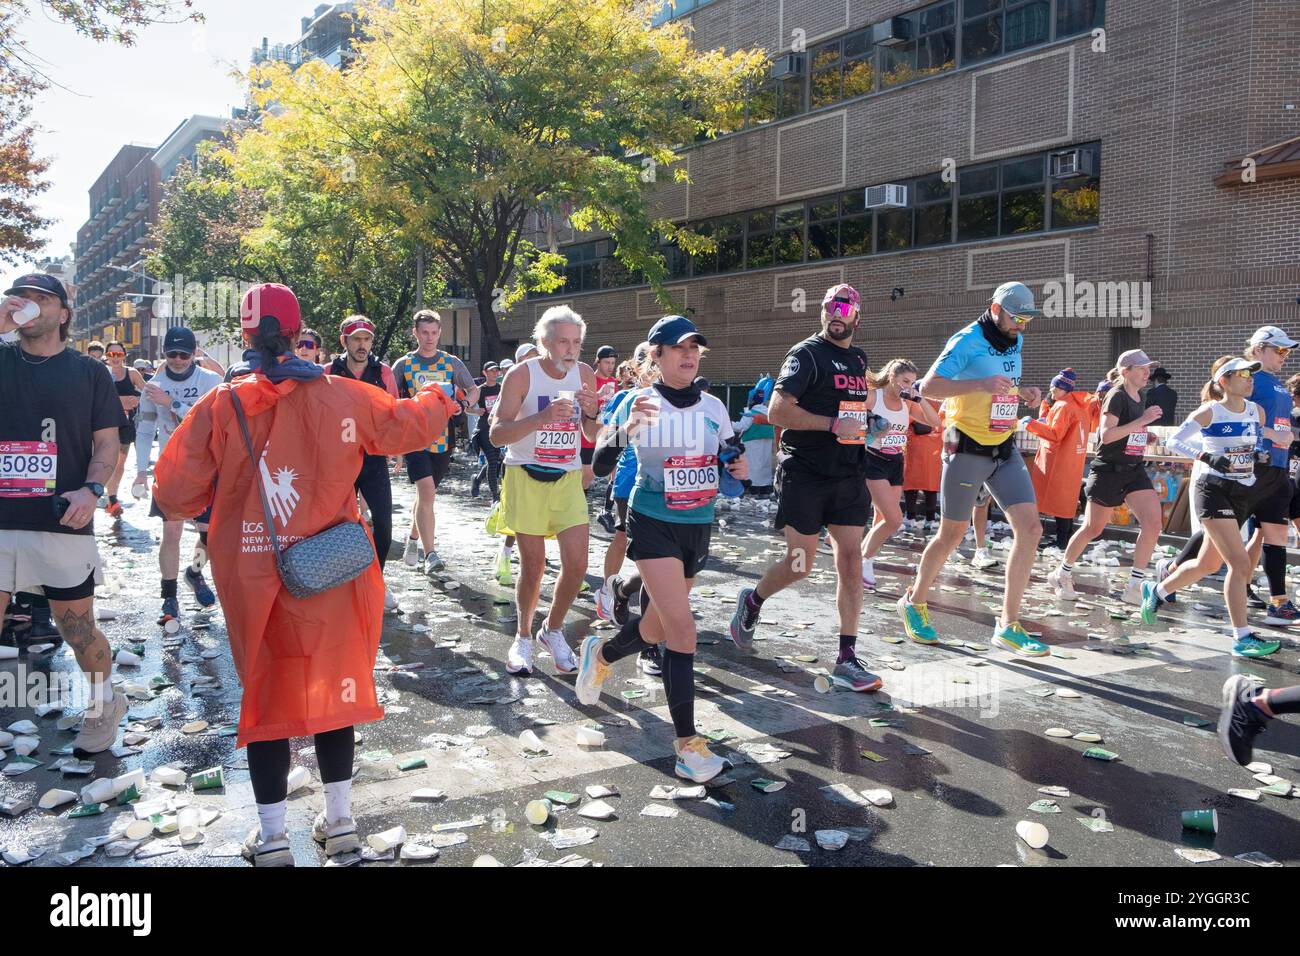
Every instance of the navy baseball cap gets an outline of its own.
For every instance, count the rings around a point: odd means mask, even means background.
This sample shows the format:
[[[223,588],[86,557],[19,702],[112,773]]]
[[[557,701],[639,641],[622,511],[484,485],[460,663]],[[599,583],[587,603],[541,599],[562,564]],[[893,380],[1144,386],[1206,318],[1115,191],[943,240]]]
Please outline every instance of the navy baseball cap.
[[[618,353],[612,346],[604,345],[599,348],[596,354],[597,360],[608,358],[618,358]]]
[[[647,341],[654,345],[677,345],[693,337],[697,339],[700,345],[707,346],[707,340],[698,330],[692,320],[680,315],[668,315],[657,321],[651,329],[647,337]]]
[[[192,355],[196,352],[197,346],[196,337],[192,331],[185,327],[177,326],[168,329],[164,337],[163,352],[180,351],[186,352]]]
[[[41,273],[35,273],[22,276],[8,289],[3,294],[11,295],[24,290],[38,291],[58,297],[65,308],[69,307],[66,289],[60,280],[52,275]]]

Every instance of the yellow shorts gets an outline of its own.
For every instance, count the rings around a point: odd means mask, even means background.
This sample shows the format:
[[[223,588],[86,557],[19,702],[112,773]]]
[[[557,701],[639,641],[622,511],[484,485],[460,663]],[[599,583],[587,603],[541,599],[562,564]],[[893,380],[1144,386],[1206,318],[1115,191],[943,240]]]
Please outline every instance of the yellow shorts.
[[[568,471],[562,478],[552,482],[543,482],[529,476],[521,465],[505,466],[500,496],[499,533],[509,535],[531,535],[553,537],[574,526],[586,525],[589,520],[587,500],[582,484],[581,470]]]

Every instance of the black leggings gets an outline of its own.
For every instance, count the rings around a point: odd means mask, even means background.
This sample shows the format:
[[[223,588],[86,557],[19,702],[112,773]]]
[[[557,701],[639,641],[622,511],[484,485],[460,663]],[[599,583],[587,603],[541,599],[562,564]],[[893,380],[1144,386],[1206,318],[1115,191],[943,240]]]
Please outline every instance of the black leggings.
[[[471,449],[476,449],[484,456],[485,462],[478,472],[478,481],[487,480],[493,500],[499,498],[499,483],[501,464],[500,449],[492,444],[488,437],[487,429],[480,429],[471,440]]]
[[[357,491],[361,493],[370,509],[376,554],[382,570],[385,565],[392,544],[393,528],[391,483],[386,459],[378,459],[378,464],[374,464],[368,456],[354,484]]]
[[[907,490],[903,492],[905,505],[906,515],[911,520],[919,520],[921,516],[920,507],[920,497],[922,492],[918,490]],[[937,521],[939,504],[939,496],[937,491],[924,491],[925,501],[925,521]]]
[[[1300,684],[1286,688],[1267,690],[1268,696],[1267,701],[1269,708],[1275,715],[1300,713]]]
[[[287,780],[290,769],[290,746],[288,738],[271,741],[252,742],[247,746],[250,776],[256,803],[264,805],[279,803],[287,798]],[[316,734],[314,739],[317,761],[322,783],[328,784],[349,779],[352,774],[354,747],[354,729],[350,726],[327,732]]]
[[[1074,530],[1074,518],[1069,518],[1057,516],[1055,520],[1056,547],[1062,551],[1065,551]]]

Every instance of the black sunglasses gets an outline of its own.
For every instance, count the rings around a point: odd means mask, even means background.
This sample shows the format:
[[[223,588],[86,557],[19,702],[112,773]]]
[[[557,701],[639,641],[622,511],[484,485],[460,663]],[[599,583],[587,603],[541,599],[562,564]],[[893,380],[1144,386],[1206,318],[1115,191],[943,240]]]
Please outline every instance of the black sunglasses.
[[[182,351],[167,351],[165,355],[168,359],[189,358],[193,353]]]

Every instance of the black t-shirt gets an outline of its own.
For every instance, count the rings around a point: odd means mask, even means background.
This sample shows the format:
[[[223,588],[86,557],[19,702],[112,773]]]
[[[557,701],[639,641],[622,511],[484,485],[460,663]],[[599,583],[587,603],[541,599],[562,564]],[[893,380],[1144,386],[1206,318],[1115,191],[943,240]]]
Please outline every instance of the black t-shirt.
[[[1098,459],[1111,465],[1142,465],[1146,449],[1146,430],[1100,445]],[[1146,407],[1142,402],[1133,400],[1122,387],[1115,387],[1108,392],[1102,406],[1102,418],[1108,414],[1117,416],[1119,426],[1127,425],[1144,414]]]
[[[53,495],[76,490],[85,484],[93,449],[93,431],[128,426],[111,374],[104,364],[68,348],[43,360],[21,354],[19,344],[0,345],[0,529],[93,535],[93,521],[77,531],[59,523],[50,501]]]
[[[840,415],[842,402],[864,402],[867,394],[867,355],[858,347],[842,348],[817,335],[798,343],[787,355],[775,384],[776,389],[797,400],[800,407],[813,414],[831,416]],[[781,441],[785,471],[827,478],[842,478],[858,474],[863,466],[864,444],[842,444],[830,429],[819,431],[783,429]]]
[[[483,414],[479,416],[475,434],[482,433],[486,435],[490,427],[490,417],[501,390],[501,378],[496,385],[481,384],[479,394],[478,405],[484,409]]]

